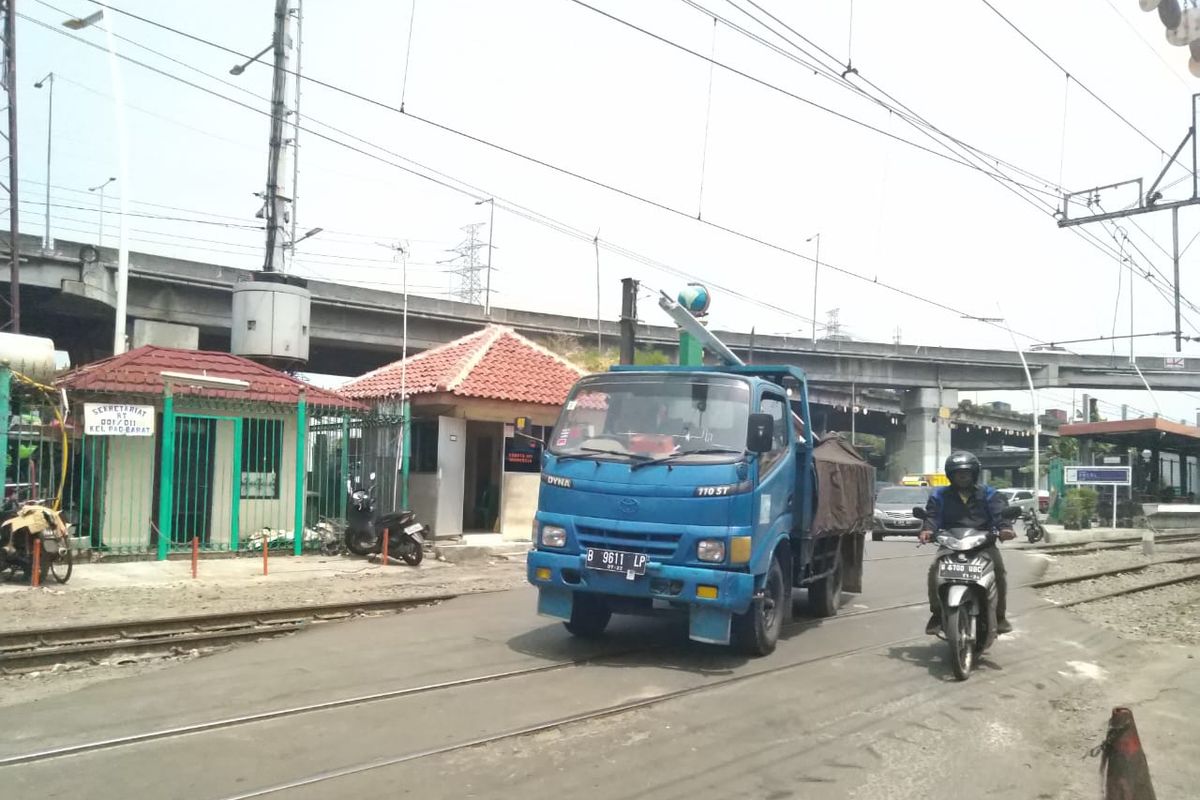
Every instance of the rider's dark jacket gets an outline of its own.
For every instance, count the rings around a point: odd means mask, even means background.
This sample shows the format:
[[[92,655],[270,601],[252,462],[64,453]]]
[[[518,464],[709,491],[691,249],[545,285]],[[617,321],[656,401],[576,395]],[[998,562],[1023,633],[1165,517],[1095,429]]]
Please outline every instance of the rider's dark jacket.
[[[939,487],[931,493],[926,506],[926,519],[923,528],[927,530],[940,530],[948,528],[966,527],[985,530],[995,530],[1011,528],[1010,524],[1001,517],[1001,513],[1007,505],[1006,499],[989,485],[974,486],[965,503],[957,489],[952,486]]]

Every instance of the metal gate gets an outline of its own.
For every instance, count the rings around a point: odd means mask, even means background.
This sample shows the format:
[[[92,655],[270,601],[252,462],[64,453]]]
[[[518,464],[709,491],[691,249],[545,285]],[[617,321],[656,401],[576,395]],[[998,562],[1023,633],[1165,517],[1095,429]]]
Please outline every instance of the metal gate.
[[[190,549],[194,537],[203,550],[235,550],[239,549],[241,505],[245,482],[234,479],[241,471],[243,448],[243,418],[219,415],[165,413],[155,490],[157,497],[158,521],[155,533],[158,556],[164,559],[169,551]]]

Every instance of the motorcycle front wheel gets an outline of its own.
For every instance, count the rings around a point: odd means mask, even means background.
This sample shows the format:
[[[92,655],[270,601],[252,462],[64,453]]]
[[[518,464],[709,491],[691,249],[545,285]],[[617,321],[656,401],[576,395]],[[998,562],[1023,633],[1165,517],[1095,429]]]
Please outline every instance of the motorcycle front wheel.
[[[973,666],[976,646],[973,619],[967,607],[961,606],[947,610],[943,627],[950,650],[951,664],[956,677],[959,681],[965,681],[970,676]]]
[[[50,573],[58,584],[66,584],[70,578],[73,571],[73,554],[68,542],[64,542],[60,547],[60,549],[55,558],[50,561],[49,568]]]

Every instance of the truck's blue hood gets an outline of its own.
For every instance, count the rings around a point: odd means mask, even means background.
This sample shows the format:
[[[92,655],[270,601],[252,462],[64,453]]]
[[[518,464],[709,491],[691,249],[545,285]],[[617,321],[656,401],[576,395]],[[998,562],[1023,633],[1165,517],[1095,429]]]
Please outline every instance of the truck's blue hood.
[[[642,523],[718,527],[750,523],[750,496],[744,465],[726,463],[654,465],[632,470],[630,463],[587,459],[569,459],[561,461],[549,454],[543,467],[539,509],[544,512],[601,520],[611,520],[617,523]]]

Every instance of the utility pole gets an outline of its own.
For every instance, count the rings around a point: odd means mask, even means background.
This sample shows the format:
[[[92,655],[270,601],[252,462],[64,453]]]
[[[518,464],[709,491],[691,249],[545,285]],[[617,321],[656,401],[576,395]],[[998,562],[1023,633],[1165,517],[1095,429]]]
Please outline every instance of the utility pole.
[[[630,365],[634,363],[635,357],[635,341],[637,314],[637,307],[638,281],[633,278],[623,278],[622,283],[622,299],[620,325],[620,363],[624,365]]]
[[[1141,178],[1132,179],[1080,191],[1065,193],[1057,224],[1061,228],[1125,218],[1168,209],[1172,212],[1175,331],[1175,350],[1180,353],[1182,346],[1178,219],[1179,208],[1200,204],[1200,180],[1197,176],[1198,165],[1196,133],[1197,127],[1197,99],[1200,95],[1194,94],[1191,99],[1191,124],[1182,140],[1147,191],[1143,192],[1143,182]],[[1163,196],[1158,187],[1172,165],[1184,165],[1177,159],[1190,141],[1191,146],[1192,195],[1186,199],[1163,202]],[[1138,200],[1132,207],[1110,212],[1103,211],[1076,218],[1070,216],[1072,202],[1082,197],[1087,209],[1100,208],[1101,193],[1132,186],[1137,188]]]
[[[815,349],[817,340],[816,336],[817,316],[817,295],[820,261],[820,238],[821,234],[819,232],[805,241],[810,242],[815,241],[814,279],[813,288],[813,303],[811,340],[813,348]]]
[[[284,142],[284,127],[289,116],[288,99],[289,63],[294,46],[293,29],[297,13],[293,7],[297,0],[276,0],[272,45],[274,70],[272,83],[268,175],[265,195],[266,247],[263,271],[269,273],[284,269],[289,242],[288,236],[293,196],[291,161],[294,155],[294,139]]]
[[[20,264],[18,152],[15,20],[14,0],[0,0],[0,8],[3,12],[3,73],[0,79],[3,83],[6,95],[7,109],[8,178],[10,265],[10,324],[12,333],[20,333]]]
[[[43,244],[43,251],[48,252],[53,251],[53,241],[51,231],[51,181],[53,122],[53,103],[54,73],[50,72],[41,80],[34,84],[35,88],[40,89],[48,85],[48,111],[46,157],[45,225],[45,230]]]

